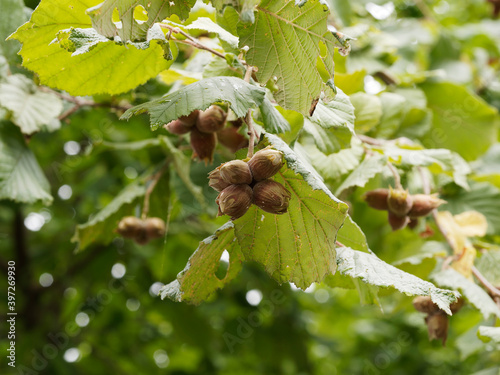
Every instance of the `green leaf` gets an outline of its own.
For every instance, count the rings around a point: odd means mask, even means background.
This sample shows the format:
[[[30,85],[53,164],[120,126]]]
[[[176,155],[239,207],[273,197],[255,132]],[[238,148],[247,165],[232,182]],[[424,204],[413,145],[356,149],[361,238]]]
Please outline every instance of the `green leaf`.
[[[26,16],[24,10],[24,4],[22,0],[2,0],[2,12],[0,12],[0,55],[4,55],[12,66],[16,63],[16,55],[20,47],[19,43],[14,41],[6,41],[6,38],[15,31],[18,26],[26,21]]]
[[[188,85],[192,83],[196,82],[202,79],[202,74],[178,69],[171,68],[160,73],[160,77],[163,82],[168,85],[171,85],[177,81],[179,81],[184,85]]]
[[[403,146],[399,147],[395,145],[388,145],[383,148],[383,153],[388,156],[390,161],[395,164],[407,167],[421,166],[430,168],[433,173],[444,173],[448,172],[453,178],[456,184],[466,189],[469,188],[466,177],[472,170],[466,161],[456,153],[446,149],[424,149],[420,146]]]
[[[57,117],[61,112],[63,108],[61,99],[51,93],[41,92],[33,82],[22,74],[16,74],[7,77],[5,82],[0,83],[0,105],[12,112],[12,122],[19,126],[24,134],[31,134],[42,130],[43,125],[49,125],[55,122],[58,129],[59,121]]]
[[[185,27],[188,30],[203,30],[208,32],[217,34],[219,38],[229,44],[233,48],[238,48],[238,37],[232,34],[217,24],[210,19],[206,17],[200,17],[192,23]]]
[[[383,114],[381,101],[379,97],[360,92],[352,95],[350,97],[351,102],[355,110],[355,130],[359,133],[363,134],[368,132],[380,123]]]
[[[354,278],[358,278],[365,283],[381,287],[392,287],[407,295],[416,296],[430,296],[433,302],[446,312],[451,315],[449,305],[455,301],[459,295],[459,293],[448,290],[436,288],[433,284],[398,269],[386,263],[373,254],[358,251],[345,247],[338,247],[337,252],[338,273]]]
[[[338,89],[335,98],[329,101],[320,100],[317,105],[311,120],[326,129],[333,128],[346,128],[354,135],[354,123],[355,121],[354,108],[349,98],[342,90]]]
[[[325,179],[337,180],[344,175],[354,170],[359,165],[364,153],[363,147],[358,144],[353,144],[352,148],[340,150],[339,152],[330,155],[326,155],[320,151],[313,145],[304,145],[304,149],[306,150],[310,162],[321,175]]]
[[[489,342],[492,341],[496,343],[500,343],[500,327],[480,326],[478,330],[477,334],[480,339],[485,342]]]
[[[460,190],[456,195],[443,195],[443,199],[447,201],[448,203],[442,206],[441,209],[450,211],[454,214],[458,214],[465,211],[475,210],[481,213],[486,217],[488,224],[488,234],[500,234],[500,217],[498,214],[500,211],[500,189],[486,182],[476,183],[478,182],[470,182],[470,191]]]
[[[473,162],[471,166],[473,170],[475,175],[473,178],[477,181],[482,181],[489,182],[494,185],[498,188],[500,188],[500,144],[497,143],[490,148],[481,158]]]
[[[90,17],[92,21],[92,26],[100,34],[108,38],[120,37],[121,41],[141,41],[145,40],[149,29],[156,23],[175,14],[181,19],[185,19],[189,16],[189,12],[197,0],[168,1],[170,0],[105,0],[105,1],[90,9],[86,12]],[[142,20],[134,18],[134,11],[141,8],[147,12],[146,20]],[[115,9],[118,11],[118,16],[122,27],[118,27],[113,21],[113,13]]]
[[[404,271],[423,278],[428,278],[429,275],[435,267],[437,263],[437,258],[443,258],[448,255],[446,247],[441,242],[431,241],[427,241],[423,246],[419,248],[419,252],[411,256],[404,258],[392,263],[395,266]]]
[[[89,52],[101,44],[109,44],[114,43],[91,28],[81,29],[83,28],[71,28],[57,32],[57,40],[61,47],[72,53],[72,57]],[[160,26],[155,24],[149,31],[146,41],[136,42],[129,41],[115,43],[118,45],[132,46],[139,50],[145,50],[155,45],[160,46],[163,50],[163,57],[167,60],[169,60],[167,68],[172,64],[177,55],[177,50],[174,43],[170,49],[170,44],[167,40]]]
[[[23,58],[23,66],[37,73],[42,84],[63,90],[73,95],[92,95],[100,93],[117,94],[128,91],[154,77],[163,70],[167,69],[172,62],[164,59],[164,50],[161,43],[153,42],[151,46],[145,50],[133,48],[110,41],[106,43],[98,43],[90,52],[74,56],[57,43],[52,43],[58,32],[72,28],[88,28],[92,26],[89,18],[85,13],[88,8],[97,4],[97,0],[82,0],[78,2],[67,0],[42,0],[40,4],[32,14],[30,21],[21,26],[10,38],[18,39],[23,45],[20,53]]]
[[[118,223],[121,218],[132,214],[135,206],[139,202],[139,198],[143,197],[146,191],[146,186],[137,182],[128,186],[124,189],[109,203],[86,223],[77,225],[75,233],[71,241],[78,242],[78,251],[82,251],[93,243],[108,244],[117,236],[114,231],[117,227]]]
[[[427,96],[428,104],[433,112],[433,127],[424,140],[424,145],[429,148],[447,148],[458,153],[467,160],[474,160],[485,152],[497,139],[497,130],[499,123],[497,110],[490,106],[479,97],[462,86],[450,83],[426,83],[421,86]]]
[[[335,82],[337,89],[341,89],[345,93],[348,95],[352,95],[356,92],[364,90],[364,78],[366,75],[366,70],[359,70],[349,74],[345,73],[341,73],[335,72]]]
[[[482,288],[459,273],[452,268],[448,268],[430,276],[437,284],[442,286],[460,290],[466,299],[482,313],[485,319],[488,319],[490,315],[494,315],[500,318],[500,309],[487,293]]]
[[[216,102],[227,102],[235,113],[237,117],[244,117],[250,107],[261,105],[265,95],[265,90],[259,87],[250,84],[238,78],[232,77],[216,77],[212,78],[207,78],[189,85],[163,97],[134,107],[128,110],[122,115],[121,119],[128,119],[133,115],[149,112],[151,125],[154,131],[160,126],[169,122],[181,116],[190,114],[193,110],[198,109],[203,110],[207,108],[212,104]]]
[[[20,132],[15,126],[5,122],[0,122],[0,199],[9,199],[17,202],[28,203],[33,203],[40,201],[47,205],[51,203],[53,199],[50,193],[50,185],[36,159],[34,155],[27,146]]]
[[[254,206],[242,217],[234,221],[236,235],[246,260],[255,261],[263,265],[267,273],[280,283],[293,282],[297,287],[305,289],[314,282],[320,282],[328,274],[335,273],[336,266],[335,257],[335,241],[337,233],[346,216],[347,205],[339,201],[315,175],[279,137],[269,134],[265,134],[263,145],[272,144],[274,148],[283,152],[287,165],[273,179],[287,188],[292,195],[287,214],[277,215],[267,213]]]
[[[205,65],[203,69],[203,78],[208,78],[221,76],[242,77],[238,70],[231,68],[227,60],[224,60],[218,57],[213,57],[208,64]]]
[[[230,281],[235,278],[240,271],[242,267],[243,256],[234,234],[234,226],[232,222],[228,222],[217,230],[213,235],[200,242],[199,246],[189,259],[185,268],[177,275],[177,279],[162,288],[160,292],[162,300],[166,297],[179,302],[183,301],[194,304],[198,304],[208,299],[216,290],[221,288]],[[220,260],[224,251],[229,252],[229,267],[224,278],[220,279],[216,275]]]
[[[211,3],[216,8],[218,12],[222,13],[223,10],[230,8],[234,8],[239,14],[239,19],[244,22],[255,22],[254,9],[260,2],[260,0],[212,0]]]
[[[379,125],[377,126],[376,135],[379,138],[391,139],[401,125],[404,117],[408,109],[407,101],[404,96],[394,93],[384,92],[379,95],[382,107],[382,114]]]
[[[290,145],[294,144],[304,125],[304,116],[296,111],[290,110],[286,110],[279,106],[275,107],[281,114],[289,124],[291,128],[291,131],[280,134],[280,138]]]
[[[202,188],[193,183],[190,176],[190,170],[191,160],[186,156],[177,148],[172,144],[169,138],[164,136],[159,136],[160,143],[167,153],[173,157],[173,161],[175,170],[183,182],[188,191],[189,191],[198,202],[202,208],[206,208],[206,203],[205,198],[203,194]]]
[[[353,186],[363,187],[374,177],[379,173],[381,173],[387,165],[387,156],[379,154],[375,154],[371,156],[366,156],[364,160],[356,167],[342,183],[337,189],[336,194],[339,195],[343,191]]]
[[[339,18],[344,27],[350,26],[354,11],[353,11],[351,2],[340,0],[329,0],[328,3],[332,9],[335,16]]]
[[[216,12],[216,20],[217,24],[227,30],[230,34],[234,35],[238,35],[237,29],[237,25],[240,19],[239,15],[237,11],[234,6],[227,6],[220,12]],[[215,7],[215,1],[212,1],[212,3]],[[252,13],[253,16],[253,10]]]
[[[284,117],[276,108],[269,99],[265,98],[259,108],[261,113],[264,127],[268,132],[276,134],[279,133],[283,133],[291,131],[290,125]]]
[[[342,226],[337,235],[337,241],[343,245],[357,250],[368,252],[370,251],[368,247],[367,241],[365,235],[359,226],[355,223],[350,215],[347,216]]]
[[[339,89],[334,99],[327,102],[320,100],[317,105],[313,116],[305,121],[304,130],[313,136],[318,147],[321,151],[327,154],[338,151],[341,149],[350,147],[352,134],[354,136],[354,109],[348,97]]]
[[[477,260],[476,259],[475,266],[487,280],[494,285],[500,285],[500,248],[495,246],[486,251],[482,252]]]
[[[240,37],[240,47],[249,46],[246,56],[246,62],[259,68],[256,74],[260,83],[264,84],[270,80],[274,80],[279,89],[274,95],[279,105],[286,109],[296,110],[303,114],[308,114],[313,100],[319,98],[321,91],[326,88],[324,79],[317,68],[318,57],[330,78],[333,78],[333,58],[335,43],[335,38],[327,29],[328,8],[319,1],[309,1],[301,8],[295,6],[294,2],[281,0],[276,1],[264,0],[258,5],[254,24],[242,23],[238,25],[238,33]]]

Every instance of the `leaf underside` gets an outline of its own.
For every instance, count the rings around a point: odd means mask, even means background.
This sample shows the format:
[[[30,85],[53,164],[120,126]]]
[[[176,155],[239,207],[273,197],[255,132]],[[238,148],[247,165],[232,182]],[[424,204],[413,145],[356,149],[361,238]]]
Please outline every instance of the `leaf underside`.
[[[327,28],[328,8],[318,1],[309,1],[301,8],[297,7],[293,1],[273,1],[265,0],[257,8],[254,23],[241,23],[238,27],[238,33],[240,37],[239,47],[249,46],[246,56],[246,61],[250,64],[258,67],[256,74],[260,83],[264,84],[270,80],[274,80],[279,89],[273,96],[283,108],[296,110],[304,114],[308,114],[313,100],[319,98],[321,91],[325,89],[325,83],[328,79],[333,78],[333,58],[335,42],[334,38]],[[324,78],[317,67],[318,59],[329,76]]]

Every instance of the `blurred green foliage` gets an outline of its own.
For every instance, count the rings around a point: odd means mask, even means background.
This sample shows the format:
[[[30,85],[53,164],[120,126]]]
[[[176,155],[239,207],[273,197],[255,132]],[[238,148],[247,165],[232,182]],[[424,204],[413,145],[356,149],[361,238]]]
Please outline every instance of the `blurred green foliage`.
[[[160,96],[173,87],[154,78],[132,92],[116,97],[94,96],[97,106],[83,107],[67,118],[57,132],[38,132],[27,141],[50,183],[53,205],[23,204],[4,200],[0,202],[0,264],[5,272],[7,261],[16,261],[16,369],[8,368],[5,352],[10,345],[3,330],[0,338],[2,374],[335,374],[472,374],[489,368],[492,374],[500,373],[498,344],[481,342],[476,335],[479,324],[494,325],[494,320],[484,321],[480,313],[469,305],[451,318],[446,348],[437,341],[429,342],[423,314],[414,311],[409,297],[380,290],[380,305],[361,305],[357,290],[316,285],[303,292],[288,284],[279,285],[254,263],[244,263],[242,272],[232,282],[199,307],[160,299],[156,294],[160,286],[174,280],[202,239],[212,234],[226,220],[216,217],[215,192],[208,188],[205,174],[233,155],[219,146],[213,165],[191,164],[190,177],[202,190],[209,207],[204,210],[175,172],[169,173],[173,187],[167,211],[152,207],[156,215],[169,221],[168,237],[140,246],[116,236],[109,245],[92,244],[86,251],[75,253],[76,245],[70,241],[78,224],[85,223],[116,196],[123,187],[162,163],[166,156],[160,147],[120,150],[115,144],[155,138],[146,116],[133,117],[127,122],[119,121],[121,102],[139,103]],[[489,246],[500,244],[499,211],[491,209],[493,201],[498,205],[498,160],[492,147],[485,157],[478,159],[495,141],[500,105],[500,23],[492,17],[493,5],[484,0],[462,1],[327,1],[332,11],[329,22],[346,34],[356,38],[347,58],[335,53],[336,84],[343,91],[358,98],[356,131],[377,138],[395,138],[403,136],[419,140],[429,148],[450,148],[478,167],[470,179],[471,195],[451,176],[440,175],[435,183],[450,202],[449,210],[455,213],[472,208],[484,213],[490,223]],[[359,198],[365,191],[387,185],[391,177],[379,175],[360,188],[343,193],[350,203],[353,218],[363,230],[372,249],[381,258],[390,263],[416,254],[427,240],[442,240],[435,232],[425,239],[410,230],[392,232],[387,224],[386,213],[372,210]],[[0,77],[8,72],[33,76],[22,68],[20,58],[11,52],[14,41],[5,49],[3,41],[13,30],[1,30]],[[174,66],[196,72],[191,49],[181,49]],[[8,18],[10,6],[17,10],[18,27],[30,11],[18,12],[19,1],[2,0],[2,23]],[[466,124],[444,140],[428,129],[448,128],[458,116]],[[473,96],[482,111],[479,115],[477,107],[464,111],[454,105]],[[412,186],[412,172],[410,163],[401,165],[405,185]],[[426,278],[433,266],[421,264],[413,273]],[[360,123],[363,104],[370,103],[370,121]],[[1,312],[6,304],[6,282],[2,271]],[[346,178],[342,178],[327,182],[334,192]],[[386,98],[375,95],[384,90],[398,96]],[[201,4],[197,10],[202,16],[212,15]],[[189,156],[186,144],[171,138]],[[35,8],[37,1],[25,1],[26,7]],[[438,85],[445,80],[450,90]],[[402,108],[389,107],[397,101]]]

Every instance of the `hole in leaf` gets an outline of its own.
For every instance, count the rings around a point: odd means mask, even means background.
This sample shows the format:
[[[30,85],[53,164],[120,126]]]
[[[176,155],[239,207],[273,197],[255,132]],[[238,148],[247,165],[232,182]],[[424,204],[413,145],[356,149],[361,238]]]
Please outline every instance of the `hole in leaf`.
[[[134,9],[133,13],[133,17],[135,21],[139,24],[141,24],[147,21],[148,19],[148,13],[146,9],[141,5],[137,5]]]
[[[115,7],[112,13],[112,22],[117,23],[115,22],[120,22],[120,17],[118,9]]]
[[[115,25],[118,28],[116,29],[121,29],[122,27],[122,23],[120,19],[120,15],[118,9],[115,7],[112,14],[112,21]]]
[[[227,271],[229,267],[229,261],[230,257],[228,251],[224,250],[220,258],[219,263],[218,269],[216,270],[215,275],[219,280],[223,280],[226,277]]]

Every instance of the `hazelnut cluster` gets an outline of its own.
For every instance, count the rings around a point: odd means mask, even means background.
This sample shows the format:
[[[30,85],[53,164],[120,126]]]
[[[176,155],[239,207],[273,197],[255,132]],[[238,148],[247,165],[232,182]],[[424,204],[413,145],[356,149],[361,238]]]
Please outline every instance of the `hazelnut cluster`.
[[[215,148],[218,141],[235,153],[239,149],[246,146],[248,141],[244,136],[238,133],[238,129],[241,125],[241,121],[234,121],[229,127],[225,128],[227,115],[225,111],[218,106],[213,105],[204,111],[195,110],[190,114],[186,116],[182,116],[176,120],[172,121],[163,127],[172,134],[181,135],[190,133],[190,141],[195,157],[204,162],[212,162]]]
[[[418,217],[426,216],[433,210],[446,202],[438,198],[436,194],[429,195],[425,194],[417,194],[413,195],[409,194],[408,190],[398,189],[394,189],[391,187],[388,189],[377,189],[367,192],[363,197],[369,206],[375,209],[388,211],[388,220],[393,230],[403,229],[407,225],[414,227],[417,223]]]
[[[222,164],[209,174],[209,185],[220,193],[216,199],[219,209],[219,215],[228,215],[234,220],[244,215],[252,204],[255,204],[264,211],[275,214],[283,214],[287,211],[291,194],[281,183],[268,179],[277,173],[283,165],[283,156],[281,152],[268,147],[255,153],[249,161],[235,160]]]
[[[442,310],[427,296],[420,296],[413,299],[413,304],[416,310],[427,314],[425,319],[428,329],[429,340],[437,339],[438,340],[442,340],[443,345],[445,345],[448,329],[448,315]],[[457,301],[450,305],[450,309],[453,315],[460,310],[464,303],[464,300],[460,298]]]
[[[163,237],[165,233],[165,224],[163,220],[157,217],[153,217],[143,220],[134,216],[126,216],[121,219],[116,230],[122,237],[132,239],[137,243],[143,245],[149,242],[150,240]]]

